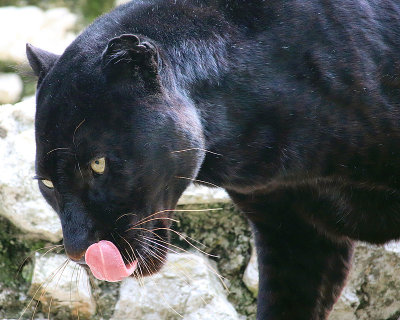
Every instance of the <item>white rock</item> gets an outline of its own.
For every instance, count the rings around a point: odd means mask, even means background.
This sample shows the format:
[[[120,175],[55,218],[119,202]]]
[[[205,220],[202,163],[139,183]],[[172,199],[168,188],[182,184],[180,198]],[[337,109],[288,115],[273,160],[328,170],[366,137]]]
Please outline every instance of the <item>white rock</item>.
[[[69,261],[65,255],[56,254],[43,256],[36,253],[34,271],[31,286],[28,293],[36,300],[40,301],[44,304],[46,312],[50,308],[56,308],[60,306],[66,307],[70,309],[74,315],[89,317],[95,313],[96,307],[95,303],[93,299],[88,276],[85,270],[74,263]]]
[[[225,203],[231,201],[227,193],[223,189],[219,188],[211,188],[204,186],[196,186],[192,184],[185,191],[179,201],[179,205],[196,204],[202,204],[221,203]]]
[[[258,274],[257,256],[256,251],[254,245],[253,246],[251,257],[248,265],[243,276],[243,281],[248,289],[252,292],[255,297],[257,297],[259,288],[259,278],[258,280],[259,272]]]
[[[149,278],[145,278],[143,288],[134,278],[127,278],[122,283],[120,291],[120,298],[116,305],[113,320],[137,319],[146,320],[172,319],[197,320],[234,320],[239,319],[237,312],[228,301],[223,287],[219,279],[213,274],[212,269],[216,270],[215,266],[211,265],[208,259],[197,254],[169,254],[167,263],[159,273]]]
[[[75,36],[72,29],[76,26],[77,17],[65,8],[57,8],[44,11],[36,7],[25,7],[21,8],[11,7],[0,7],[0,60],[18,63],[26,61],[25,48],[26,43],[30,43],[43,49],[56,53],[62,53],[67,46],[74,40]]]
[[[126,3],[132,1],[130,0],[116,0],[115,2],[115,6],[118,6]],[[141,0],[139,0],[139,2],[144,2]],[[138,2],[137,0],[134,2]]]
[[[0,73],[0,104],[6,104],[13,103],[17,102],[20,98],[23,90],[23,83],[21,79],[17,74],[11,73]]]
[[[41,195],[38,188],[37,181],[33,179],[34,174],[35,144],[33,124],[35,109],[35,99],[32,97],[14,105],[6,105],[0,106],[0,161],[1,165],[0,180],[0,214],[8,219],[19,228],[26,233],[27,237],[44,239],[56,242],[62,239],[62,235],[61,225],[56,214],[46,202]]]
[[[384,245],[384,248],[386,251],[395,253],[400,256],[400,242],[396,241],[392,241]]]

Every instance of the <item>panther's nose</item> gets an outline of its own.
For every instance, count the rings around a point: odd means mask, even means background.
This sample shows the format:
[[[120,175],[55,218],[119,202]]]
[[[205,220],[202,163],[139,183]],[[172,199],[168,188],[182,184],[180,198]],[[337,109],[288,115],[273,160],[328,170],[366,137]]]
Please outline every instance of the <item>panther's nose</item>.
[[[64,247],[66,255],[73,261],[81,264],[85,264],[85,254],[88,247],[90,246],[91,242],[87,240],[87,238],[86,237],[82,237],[82,235],[79,235],[75,237],[64,237],[63,244],[64,242]]]
[[[80,264],[86,264],[85,260],[85,256],[86,250],[82,250],[84,251],[74,252],[67,252],[67,256],[73,261]]]
[[[96,238],[95,226],[89,215],[85,211],[83,205],[73,196],[69,195],[64,197],[67,201],[60,215],[60,217],[63,233],[63,242],[65,251],[68,257],[73,261],[81,264],[85,264],[85,254],[88,247],[95,242]]]

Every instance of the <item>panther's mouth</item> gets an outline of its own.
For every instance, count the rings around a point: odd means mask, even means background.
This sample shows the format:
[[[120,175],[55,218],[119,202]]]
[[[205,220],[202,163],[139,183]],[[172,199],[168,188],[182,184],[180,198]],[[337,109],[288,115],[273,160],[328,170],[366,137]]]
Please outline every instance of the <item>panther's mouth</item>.
[[[137,262],[136,260],[129,264],[125,264],[120,252],[116,246],[110,241],[103,240],[99,242],[91,245],[87,250],[85,254],[85,259],[88,266],[89,266],[92,273],[97,279],[112,282],[120,281],[129,276],[134,272],[137,266]]]

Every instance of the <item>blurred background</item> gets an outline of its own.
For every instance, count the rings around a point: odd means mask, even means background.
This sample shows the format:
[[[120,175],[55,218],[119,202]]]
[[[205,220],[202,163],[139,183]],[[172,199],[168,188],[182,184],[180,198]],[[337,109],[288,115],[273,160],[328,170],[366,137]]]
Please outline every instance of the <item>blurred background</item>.
[[[74,263],[69,263],[63,253],[61,227],[56,215],[44,201],[38,191],[37,182],[33,180],[35,149],[33,122],[35,114],[35,81],[25,58],[25,46],[27,42],[46,50],[61,54],[85,26],[89,24],[97,17],[125,1],[102,0],[0,0],[0,319],[113,319],[168,320],[179,319],[194,320],[255,319],[256,299],[258,288],[256,261],[250,229],[245,219],[234,207],[223,190],[191,186],[181,200],[175,217],[178,221],[173,228],[180,233],[174,236],[168,263],[158,275],[139,281],[129,278],[120,283],[109,283],[97,281]],[[392,243],[381,248],[360,244],[356,250],[355,263],[347,285],[330,319],[335,320],[354,320],[359,319],[394,320],[400,316],[400,244]]]

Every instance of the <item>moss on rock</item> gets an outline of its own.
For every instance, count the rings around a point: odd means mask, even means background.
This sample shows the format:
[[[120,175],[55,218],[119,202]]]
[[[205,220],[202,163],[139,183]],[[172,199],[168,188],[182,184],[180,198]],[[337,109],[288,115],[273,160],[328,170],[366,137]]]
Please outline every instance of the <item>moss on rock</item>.
[[[30,300],[26,295],[30,283],[31,271],[31,261],[30,256],[38,249],[48,246],[49,244],[43,241],[39,241],[25,240],[18,229],[5,219],[0,217],[0,307],[0,318],[19,318],[22,312],[21,305],[27,305]],[[28,308],[26,315],[30,314],[33,310],[34,306]]]
[[[176,212],[175,217],[179,221],[178,225],[174,229],[191,238],[204,244],[203,248],[193,241],[190,241],[202,250],[210,254],[218,256],[218,258],[212,258],[217,264],[221,275],[227,279],[230,292],[228,298],[236,308],[238,312],[246,316],[248,320],[255,319],[256,307],[256,300],[243,282],[242,278],[251,254],[251,231],[246,219],[232,204],[228,203],[222,204],[188,205],[179,207],[179,209],[188,210],[199,210],[204,209],[205,211],[192,212],[188,211]],[[192,249],[190,245],[174,236],[173,243],[185,249]],[[210,211],[207,209],[221,209],[216,211]]]

